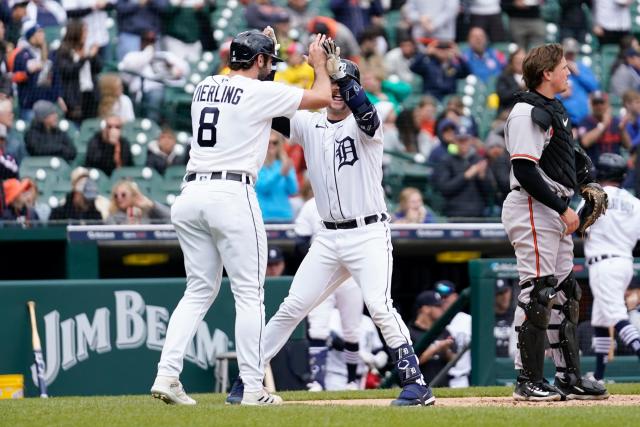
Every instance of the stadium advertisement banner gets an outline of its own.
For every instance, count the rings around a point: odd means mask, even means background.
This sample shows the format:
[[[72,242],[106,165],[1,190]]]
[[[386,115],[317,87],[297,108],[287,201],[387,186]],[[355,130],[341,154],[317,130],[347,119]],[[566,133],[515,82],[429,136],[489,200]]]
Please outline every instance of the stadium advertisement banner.
[[[0,282],[0,312],[2,316],[0,331],[1,348],[0,357],[0,374],[23,374],[25,378],[25,396],[38,396],[37,378],[32,356],[30,327],[26,301],[36,301],[36,318],[43,349],[46,382],[50,396],[128,394],[147,393],[154,379],[170,315],[185,290],[185,280],[174,279],[54,281]],[[217,355],[234,350],[234,330],[235,308],[228,280],[225,279],[215,302],[197,329],[196,334],[186,354],[182,379],[192,392],[208,392],[214,389],[214,369]],[[288,292],[290,277],[270,281],[266,284],[265,301],[267,316],[272,315]]]

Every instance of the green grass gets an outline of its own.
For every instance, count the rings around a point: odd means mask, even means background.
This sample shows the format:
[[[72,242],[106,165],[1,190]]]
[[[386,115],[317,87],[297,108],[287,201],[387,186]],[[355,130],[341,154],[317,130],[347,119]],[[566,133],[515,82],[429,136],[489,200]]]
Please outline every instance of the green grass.
[[[194,394],[199,404],[194,407],[169,406],[145,396],[66,397],[52,398],[47,400],[35,398],[0,402],[0,426],[126,426],[261,426],[367,426],[456,426],[526,426],[530,425],[571,426],[609,425],[614,426],[637,425],[640,418],[640,407],[585,406],[581,407],[499,407],[449,408],[441,407],[419,408],[324,406],[309,406],[293,405],[265,408],[230,406],[223,404],[225,396],[220,394]],[[398,389],[361,392],[329,392],[323,393],[287,392],[281,394],[286,400],[333,399],[358,398],[395,398]],[[512,389],[507,387],[476,387],[467,389],[436,389],[436,397],[496,396],[510,396]],[[615,394],[640,394],[640,384],[611,384],[608,389]]]

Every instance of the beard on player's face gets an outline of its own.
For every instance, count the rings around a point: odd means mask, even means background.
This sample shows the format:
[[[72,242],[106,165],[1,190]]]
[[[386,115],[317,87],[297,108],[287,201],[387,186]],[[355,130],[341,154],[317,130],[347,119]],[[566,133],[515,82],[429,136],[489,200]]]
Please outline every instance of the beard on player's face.
[[[265,62],[264,62],[261,67],[259,62],[258,75],[258,79],[262,81],[266,80],[268,78],[272,71],[272,62],[269,57],[263,56],[261,56],[263,57]]]

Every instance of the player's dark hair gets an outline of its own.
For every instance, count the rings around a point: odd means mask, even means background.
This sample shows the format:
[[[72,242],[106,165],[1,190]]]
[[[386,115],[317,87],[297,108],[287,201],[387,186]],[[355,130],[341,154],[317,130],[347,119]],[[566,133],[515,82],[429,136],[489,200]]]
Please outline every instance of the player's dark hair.
[[[546,71],[552,71],[561,61],[564,56],[563,47],[558,43],[541,45],[533,49],[527,54],[523,62],[523,79],[528,90],[535,90],[543,81],[543,73]]]
[[[231,62],[228,67],[232,70],[236,71],[244,69],[250,69],[253,65],[259,56],[261,56],[265,57],[265,55],[261,54],[257,54],[254,58],[247,62]]]

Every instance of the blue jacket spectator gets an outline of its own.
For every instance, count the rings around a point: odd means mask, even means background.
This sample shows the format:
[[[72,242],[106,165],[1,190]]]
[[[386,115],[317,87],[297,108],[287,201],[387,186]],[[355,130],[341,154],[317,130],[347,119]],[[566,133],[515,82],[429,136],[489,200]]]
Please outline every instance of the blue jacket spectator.
[[[588,104],[589,94],[599,89],[599,84],[597,79],[592,70],[585,64],[581,61],[576,61],[579,48],[578,42],[572,38],[568,38],[563,41],[563,47],[568,67],[571,72],[569,79],[569,90],[557,96],[563,103],[569,114],[571,120],[574,126],[579,124],[589,113]]]
[[[465,60],[461,56],[455,44],[451,42],[436,42],[431,43],[428,47],[426,55],[421,53],[416,55],[410,67],[412,71],[420,75],[423,80],[423,93],[432,95],[441,100],[446,96],[456,92],[457,80],[466,77],[470,72],[469,67]]]
[[[14,79],[17,83],[18,95],[18,101],[22,118],[28,121],[32,115],[31,110],[35,102],[39,100],[45,100],[56,102],[61,95],[61,87],[59,79],[54,71],[53,66],[55,55],[47,53],[47,43],[44,32],[37,23],[27,23],[24,28],[23,34],[24,38],[20,40],[17,49],[19,49],[15,56],[14,71]]]
[[[294,195],[298,192],[298,187],[295,172],[291,162],[286,155],[282,142],[278,135],[272,132],[266,158],[263,166],[258,174],[255,188],[262,213],[264,222],[292,222],[294,218],[293,210],[289,201],[289,197]]]
[[[506,59],[503,53],[487,46],[488,43],[485,31],[479,27],[472,27],[469,32],[468,39],[469,47],[462,52],[462,55],[467,62],[472,73],[485,83],[493,77],[497,77],[499,75],[506,64]]]
[[[640,92],[633,90],[626,91],[623,96],[623,104],[627,114],[624,120],[626,126],[626,130],[629,136],[631,145],[631,150],[636,150],[640,142]]]
[[[169,0],[149,0],[143,4],[136,0],[118,0],[116,6],[119,33],[118,38],[118,60],[121,60],[127,53],[140,50],[141,38],[142,34],[149,31],[160,34],[162,22],[161,14],[169,5]]]
[[[373,17],[380,17],[385,13],[380,0],[372,0],[368,2],[368,6],[364,6],[363,2],[348,0],[330,0],[330,7],[335,19],[349,28],[357,39],[365,28],[371,27]]]

